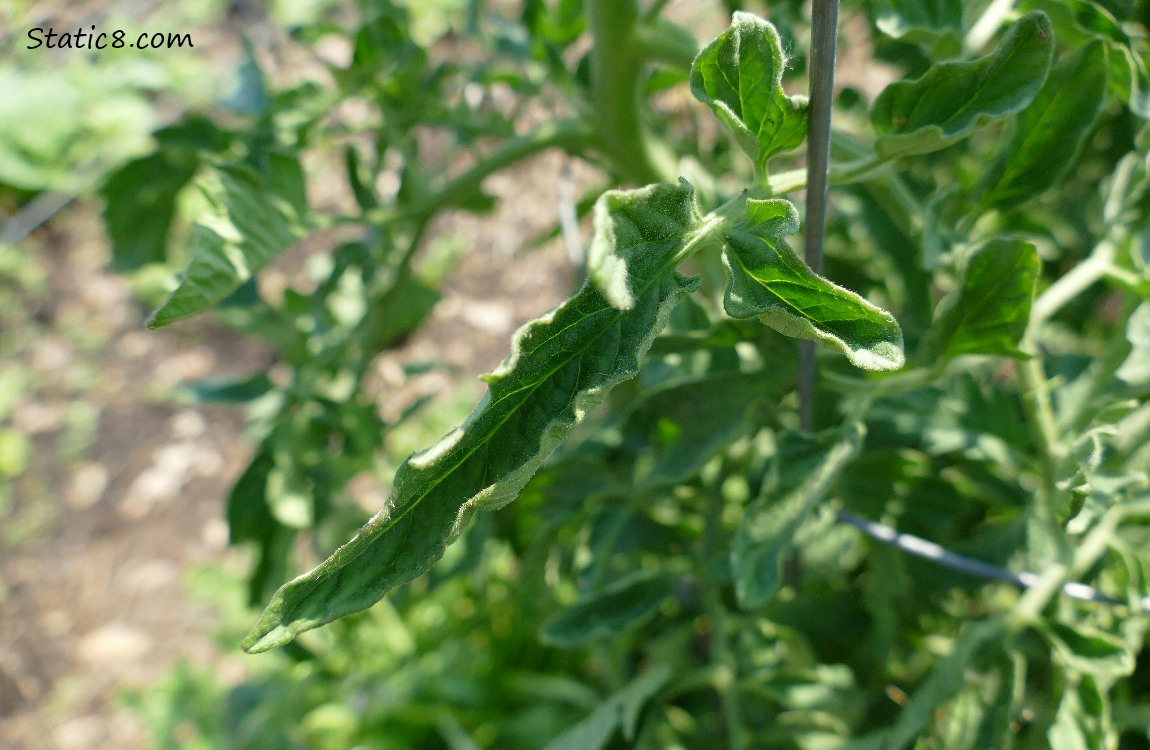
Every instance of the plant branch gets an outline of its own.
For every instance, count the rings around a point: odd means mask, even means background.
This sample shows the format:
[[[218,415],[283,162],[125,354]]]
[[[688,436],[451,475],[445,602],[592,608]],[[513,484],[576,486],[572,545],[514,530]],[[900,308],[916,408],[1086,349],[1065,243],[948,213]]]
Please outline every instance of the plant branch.
[[[640,185],[660,181],[660,175],[653,162],[639,114],[640,83],[644,65],[635,41],[638,10],[635,0],[588,0],[586,7],[588,27],[594,41],[590,56],[592,89],[591,95],[595,128],[604,151],[624,180]]]

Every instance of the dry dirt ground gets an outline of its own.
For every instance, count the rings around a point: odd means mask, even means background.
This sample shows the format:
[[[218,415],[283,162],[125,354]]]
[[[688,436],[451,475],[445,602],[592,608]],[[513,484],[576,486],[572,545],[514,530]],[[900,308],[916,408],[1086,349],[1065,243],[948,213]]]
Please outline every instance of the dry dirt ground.
[[[82,201],[61,212],[19,247],[44,275],[40,292],[24,300],[30,311],[28,330],[3,332],[33,381],[16,406],[10,423],[34,439],[29,468],[17,481],[0,548],[0,746],[9,750],[86,750],[103,746],[127,750],[148,746],[143,724],[117,700],[124,689],[148,688],[178,659],[219,665],[221,675],[242,678],[245,658],[212,640],[216,619],[211,609],[188,599],[184,583],[197,566],[229,563],[232,570],[244,570],[243,553],[229,550],[222,513],[224,496],[252,453],[241,410],[195,404],[179,396],[179,385],[202,378],[247,374],[265,366],[269,356],[258,343],[236,337],[203,317],[154,334],[142,328],[147,311],[132,299],[125,279],[105,271],[108,251],[94,201]],[[432,320],[401,354],[417,361],[433,355],[472,375],[488,371],[502,358],[514,327],[558,302],[570,283],[564,250],[556,245],[515,258],[522,240],[555,219],[554,204],[524,213],[522,204],[492,221],[453,216],[442,224],[440,232],[468,238],[475,244],[462,259]],[[549,155],[491,182],[488,188],[503,194],[527,184],[544,204],[553,193],[560,157]],[[472,377],[458,386],[480,392]]]

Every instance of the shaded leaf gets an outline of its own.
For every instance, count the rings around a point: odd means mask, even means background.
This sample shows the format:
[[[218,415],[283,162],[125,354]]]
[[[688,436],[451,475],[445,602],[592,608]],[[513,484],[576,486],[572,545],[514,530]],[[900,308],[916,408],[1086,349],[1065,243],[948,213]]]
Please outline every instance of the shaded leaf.
[[[1045,621],[1041,627],[1056,653],[1067,667],[1081,674],[1099,677],[1116,677],[1130,674],[1134,667],[1134,654],[1122,640],[1108,633],[1081,625],[1072,626],[1056,621]]]
[[[213,403],[223,402],[228,403],[250,402],[274,389],[274,385],[266,373],[258,373],[247,378],[237,379],[203,380],[182,386],[182,389],[188,391],[200,402]]]
[[[1052,187],[1070,166],[1090,131],[1104,101],[1107,69],[1105,44],[1097,40],[1054,67],[1035,99],[1018,117],[1013,136],[984,179],[985,192],[982,198],[984,203],[1008,209]]]
[[[925,363],[941,356],[950,357],[966,354],[1004,355],[1016,357],[1026,357],[1017,347],[1027,326],[1040,264],[1036,248],[1027,241],[1009,238],[998,238],[978,247],[964,259],[956,287],[939,304],[934,321],[922,344],[921,357]]]
[[[977,128],[992,120],[1019,112],[1029,104],[1042,86],[1050,66],[1054,45],[1051,23],[1045,13],[1033,12],[1021,17],[1009,28],[992,54],[975,61],[938,63],[917,80],[892,83],[880,94],[872,110],[871,119],[879,135],[874,147],[885,158],[930,153],[970,135]]]
[[[621,727],[628,741],[634,736],[639,714],[644,705],[665,685],[671,675],[669,667],[660,663],[629,683],[598,706],[588,717],[549,742],[543,750],[602,750]]]
[[[180,285],[148,321],[149,328],[158,328],[207,310],[227,297],[276,256],[284,251],[303,235],[306,205],[303,195],[302,175],[294,158],[272,153],[269,157],[273,179],[264,177],[246,167],[228,166],[216,168],[202,178],[205,193],[212,205],[212,210],[195,229],[190,248],[191,261]]]
[[[784,199],[748,200],[746,222],[732,226],[725,235],[726,247],[723,257],[730,278],[723,304],[727,313],[736,318],[755,317],[785,335],[812,340],[841,352],[856,366],[871,370],[895,370],[904,364],[902,331],[893,316],[854,293],[836,285],[813,273],[786,242],[785,237],[798,231],[798,214],[794,206]]]
[[[741,148],[750,156],[759,172],[764,173],[767,160],[776,153],[796,148],[805,138],[807,126],[807,101],[805,97],[786,95],[782,87],[782,75],[786,62],[779,36],[773,25],[749,13],[735,12],[729,29],[702,50],[692,65],[690,83],[692,92],[699,101],[708,104],[734,135]]]
[[[622,446],[638,446],[639,450],[628,454],[628,464],[635,467],[633,482],[637,485],[656,484],[676,484],[693,475],[716,453],[745,433],[747,427],[767,406],[776,404],[783,390],[793,382],[794,370],[782,367],[766,372],[738,373],[719,373],[662,388],[646,395],[626,416],[622,429]]]
[[[653,615],[661,603],[671,592],[671,580],[666,574],[643,572],[623,578],[607,586],[601,591],[582,599],[558,613],[543,625],[539,635],[544,642],[561,647],[570,647],[593,640],[617,635],[641,624]]]
[[[112,269],[121,272],[132,271],[150,263],[161,263],[166,260],[168,237],[179,193],[193,178],[199,166],[199,159],[194,152],[166,149],[128,162],[113,173],[101,188],[100,192],[105,201],[104,220],[112,246]]]
[[[781,586],[783,565],[794,546],[795,536],[808,519],[839,473],[857,454],[866,431],[859,422],[844,427],[842,437],[822,454],[821,458],[798,487],[780,500],[766,492],[753,502],[741,519],[732,545],[731,564],[736,592],[740,605],[749,608],[762,604],[775,594]]]
[[[615,252],[628,271],[627,287],[635,303],[628,311],[618,310],[589,285],[554,311],[518,330],[508,359],[488,378],[489,391],[464,424],[431,448],[407,458],[397,471],[388,503],[358,534],[317,568],[281,587],[243,645],[248,651],[263,651],[288,642],[301,632],[371,606],[394,587],[420,575],[434,563],[479,509],[497,509],[510,502],[572,427],[598,405],[613,386],[636,375],[648,348],[678,300],[698,285],[672,271],[683,239],[666,237],[660,220],[647,223],[645,211],[630,211],[647,198],[678,216],[693,215],[693,193],[689,185],[653,185],[623,196],[604,196],[618,207]]]
[[[932,721],[937,710],[963,687],[966,681],[966,670],[973,660],[989,643],[1002,637],[1004,629],[1001,623],[995,620],[985,620],[969,626],[959,637],[952,652],[940,662],[927,679],[917,688],[895,723],[887,732],[881,744],[882,750],[901,750],[911,744]]]

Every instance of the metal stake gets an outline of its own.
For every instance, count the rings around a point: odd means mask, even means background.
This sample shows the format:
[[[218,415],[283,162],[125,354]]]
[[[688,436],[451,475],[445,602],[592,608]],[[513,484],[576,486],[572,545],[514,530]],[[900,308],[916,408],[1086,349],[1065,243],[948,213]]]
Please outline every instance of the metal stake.
[[[815,273],[821,273],[830,151],[831,120],[833,100],[839,1],[835,0],[812,0],[812,40],[809,67],[809,109],[808,130],[806,215],[804,237],[805,261]],[[800,425],[804,431],[812,431],[814,424],[815,368],[814,342],[801,340],[799,344],[798,380]]]

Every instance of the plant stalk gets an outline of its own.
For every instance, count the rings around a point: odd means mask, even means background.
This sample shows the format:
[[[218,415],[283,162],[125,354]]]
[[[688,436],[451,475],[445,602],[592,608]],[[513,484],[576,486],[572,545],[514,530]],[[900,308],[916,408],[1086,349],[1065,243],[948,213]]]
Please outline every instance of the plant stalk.
[[[644,67],[636,40],[639,12],[635,0],[588,0],[586,7],[588,28],[593,39],[591,58],[592,103],[594,125],[603,150],[625,181],[640,185],[660,181],[660,175],[654,164],[639,113],[640,89]]]
[[[812,36],[809,91],[810,96],[808,130],[806,218],[804,236],[804,254],[807,265],[816,273],[821,273],[830,152],[830,142],[837,36],[838,0],[814,0],[812,8]],[[815,371],[816,366],[814,344],[810,341],[799,341],[798,379],[800,427],[807,432],[814,429]]]

